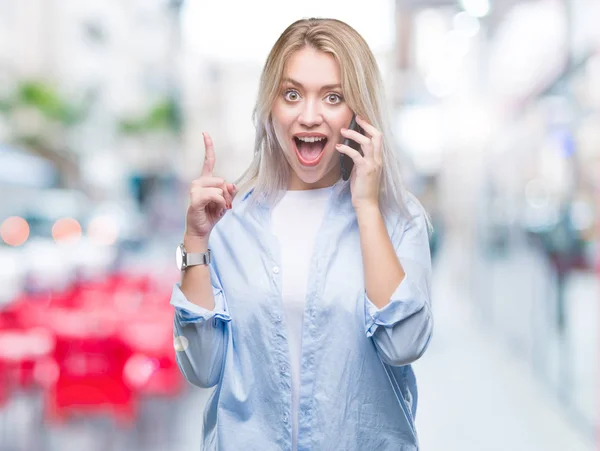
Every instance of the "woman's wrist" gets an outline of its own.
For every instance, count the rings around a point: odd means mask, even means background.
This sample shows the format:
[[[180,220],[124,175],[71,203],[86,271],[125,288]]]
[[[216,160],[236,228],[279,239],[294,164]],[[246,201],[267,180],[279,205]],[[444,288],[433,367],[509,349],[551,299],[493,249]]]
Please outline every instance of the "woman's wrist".
[[[198,253],[207,252],[208,246],[209,236],[203,237],[184,234],[183,243],[187,253]]]
[[[372,220],[380,216],[381,216],[381,210],[378,203],[370,202],[365,202],[355,206],[355,212],[359,223],[366,221],[370,222]]]

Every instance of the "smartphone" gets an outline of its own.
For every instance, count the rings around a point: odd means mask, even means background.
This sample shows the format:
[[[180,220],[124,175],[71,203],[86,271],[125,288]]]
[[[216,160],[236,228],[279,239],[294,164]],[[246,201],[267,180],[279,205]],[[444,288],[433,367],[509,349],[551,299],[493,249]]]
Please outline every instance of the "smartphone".
[[[340,154],[340,158],[341,172],[343,180],[347,181],[350,177],[354,164],[353,160],[345,154]],[[347,145],[358,151],[364,157],[360,144],[351,139],[345,138],[343,142],[344,145]],[[354,114],[348,129],[354,130],[359,133],[364,134],[364,130],[357,124],[356,119],[356,114]]]

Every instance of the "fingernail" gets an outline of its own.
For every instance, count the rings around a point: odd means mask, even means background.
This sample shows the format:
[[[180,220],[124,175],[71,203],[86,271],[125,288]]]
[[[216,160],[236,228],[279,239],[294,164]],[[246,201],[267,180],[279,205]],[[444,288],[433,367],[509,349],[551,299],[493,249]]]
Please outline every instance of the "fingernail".
[[[341,128],[341,131],[345,131],[348,129],[346,128]]]
[[[340,142],[339,144],[338,142],[335,146],[336,148],[340,148],[341,146]]]
[[[237,192],[238,190],[238,188],[236,184],[233,184],[233,188],[234,192]]]
[[[220,214],[220,217],[223,217],[226,212],[226,210],[222,210]]]

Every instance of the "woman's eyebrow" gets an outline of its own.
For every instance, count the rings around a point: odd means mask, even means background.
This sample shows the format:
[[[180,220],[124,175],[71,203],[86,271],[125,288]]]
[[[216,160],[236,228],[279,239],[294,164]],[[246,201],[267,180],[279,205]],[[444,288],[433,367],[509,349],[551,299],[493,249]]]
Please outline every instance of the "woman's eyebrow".
[[[291,78],[287,77],[282,80],[284,83],[286,82],[294,85],[300,88],[304,89],[304,86],[299,82]],[[322,91],[326,90],[337,89],[341,89],[341,85],[339,83],[337,84],[330,84],[322,86],[321,89]]]

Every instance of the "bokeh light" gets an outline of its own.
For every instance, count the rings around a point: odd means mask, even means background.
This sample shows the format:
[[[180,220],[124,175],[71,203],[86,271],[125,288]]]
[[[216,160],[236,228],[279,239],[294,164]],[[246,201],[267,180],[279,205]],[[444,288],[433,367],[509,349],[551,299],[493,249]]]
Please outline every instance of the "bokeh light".
[[[25,243],[28,239],[30,230],[27,221],[21,217],[13,216],[5,219],[0,227],[0,235],[6,244],[13,246],[19,246]]]
[[[174,347],[176,351],[182,352],[188,349],[189,343],[188,339],[184,336],[178,336],[174,338]]]
[[[80,225],[78,221],[72,218],[62,218],[55,222],[52,228],[52,235],[53,239],[57,242],[70,242],[79,240],[81,238],[82,230]]]
[[[159,362],[155,359],[146,356],[140,353],[138,353],[130,357],[126,363],[124,369],[124,377],[127,383],[132,387],[140,387],[147,383],[155,372],[159,369]]]
[[[108,216],[97,216],[90,221],[87,230],[87,235],[95,244],[108,246],[109,245],[113,245],[117,240],[119,232],[118,226],[115,220]]]

